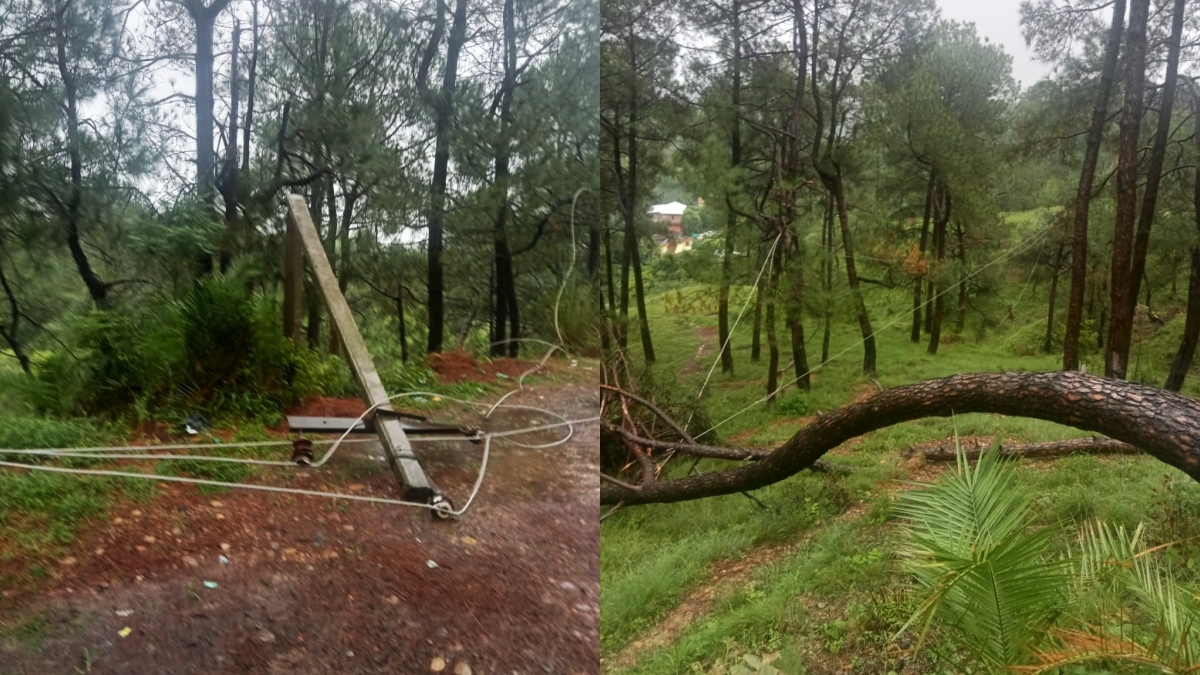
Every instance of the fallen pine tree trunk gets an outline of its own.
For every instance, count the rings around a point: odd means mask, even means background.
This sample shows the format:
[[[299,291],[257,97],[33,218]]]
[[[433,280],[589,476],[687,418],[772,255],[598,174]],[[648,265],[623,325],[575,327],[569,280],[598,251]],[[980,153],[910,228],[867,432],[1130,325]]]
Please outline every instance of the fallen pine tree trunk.
[[[1001,443],[998,448],[999,453],[1004,456],[1031,458],[1051,458],[1077,454],[1105,455],[1110,454],[1143,454],[1140,449],[1132,445],[1109,438],[1090,438],[1034,443]],[[931,462],[942,462],[955,461],[957,457],[957,448],[953,442],[941,442],[936,444],[912,447],[902,455],[906,458],[916,456]],[[964,455],[967,459],[974,460],[994,446],[993,440],[986,443],[960,443]]]
[[[965,374],[888,389],[865,400],[819,417],[769,455],[733,469],[637,486],[601,485],[602,504],[623,502],[627,505],[683,501],[752,490],[778,482],[812,466],[824,453],[850,439],[878,429],[914,419],[972,413],[994,413],[1046,420],[1105,435],[1138,448],[1200,482],[1200,403],[1188,397],[1139,384],[1072,372],[1014,372]]]

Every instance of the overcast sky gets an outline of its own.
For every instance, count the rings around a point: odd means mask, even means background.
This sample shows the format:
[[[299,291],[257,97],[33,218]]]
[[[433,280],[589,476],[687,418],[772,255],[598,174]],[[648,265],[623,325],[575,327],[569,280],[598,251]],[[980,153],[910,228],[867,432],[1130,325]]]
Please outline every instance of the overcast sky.
[[[1023,90],[1050,73],[1051,67],[1034,59],[1031,52],[1026,46],[1020,30],[1020,0],[937,0],[942,12],[942,18],[975,23],[977,34],[1002,45],[1007,53],[1013,57],[1012,67],[1013,77],[1020,82]]]

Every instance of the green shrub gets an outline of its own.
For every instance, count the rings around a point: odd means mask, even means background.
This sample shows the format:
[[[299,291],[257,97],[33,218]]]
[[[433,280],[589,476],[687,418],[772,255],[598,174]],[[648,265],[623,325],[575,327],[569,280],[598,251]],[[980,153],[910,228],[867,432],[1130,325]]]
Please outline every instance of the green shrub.
[[[239,264],[229,273],[200,281],[177,302],[164,302],[132,311],[95,311],[76,315],[63,322],[63,346],[39,365],[32,398],[39,410],[63,414],[95,414],[131,412],[139,419],[157,416],[171,418],[200,411],[213,417],[225,415],[256,418],[273,424],[285,408],[306,394],[353,392],[347,369],[336,359],[294,346],[282,333],[280,304],[273,298],[249,291],[254,270],[249,264]]]
[[[777,413],[792,416],[802,416],[808,414],[809,410],[805,395],[801,392],[793,392],[775,402],[775,409]]]
[[[37,370],[37,383],[33,388],[33,402],[38,409],[65,414],[102,411],[132,404],[142,392],[168,391],[173,385],[184,356],[182,340],[172,314],[148,310],[127,314],[111,311],[95,310],[70,316],[61,322],[64,347],[49,356]]]

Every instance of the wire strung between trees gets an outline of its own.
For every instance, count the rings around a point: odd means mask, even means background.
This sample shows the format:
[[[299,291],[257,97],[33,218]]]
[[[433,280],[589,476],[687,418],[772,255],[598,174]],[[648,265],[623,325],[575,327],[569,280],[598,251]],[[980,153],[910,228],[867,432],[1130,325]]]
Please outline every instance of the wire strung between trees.
[[[830,363],[841,356],[863,344],[868,339],[864,337],[821,363],[808,369],[805,373],[782,384],[778,388],[710,427],[695,437],[699,439],[757,406],[767,401],[801,378]],[[933,299],[939,298],[990,267],[1013,257],[1039,243],[1050,230],[1052,226],[1047,226],[1026,242],[1014,247],[1004,254],[983,265],[934,295]],[[913,315],[917,310],[913,308],[901,314],[878,330],[872,331],[873,335],[893,326]]]

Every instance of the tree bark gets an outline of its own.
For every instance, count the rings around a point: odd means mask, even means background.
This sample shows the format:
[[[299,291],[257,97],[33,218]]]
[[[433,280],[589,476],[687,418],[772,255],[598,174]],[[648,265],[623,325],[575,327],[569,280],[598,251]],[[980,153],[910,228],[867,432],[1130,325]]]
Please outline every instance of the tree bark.
[[[916,419],[976,413],[1000,414],[1045,420],[1104,435],[1139,448],[1200,482],[1200,401],[1138,384],[1072,372],[1016,372],[967,374],[925,381],[884,391],[860,403],[850,405],[813,420],[769,456],[756,463],[728,470],[654,483],[631,489],[606,484],[601,487],[601,504],[624,502],[626,506],[649,503],[676,502],[753,490],[778,482],[809,467],[828,451],[853,438],[875,430]]]
[[[1190,259],[1190,269],[1185,324],[1180,346],[1173,360],[1164,388],[1170,391],[1180,391],[1192,364],[1197,344],[1200,340],[1200,239],[1191,246]],[[1195,125],[1194,142],[1200,151],[1200,90],[1191,82],[1192,111]],[[1197,234],[1200,235],[1200,170],[1196,170],[1193,183],[1193,220]]]
[[[1047,326],[1044,341],[1044,352],[1048,354],[1052,352],[1056,296],[1061,265],[1065,250],[1065,244],[1060,244],[1053,263],[1051,282],[1049,292]]]
[[[1124,80],[1124,101],[1118,157],[1116,202],[1111,274],[1109,335],[1105,351],[1105,375],[1125,379],[1128,366],[1132,320],[1135,298],[1129,294],[1133,286],[1130,279],[1135,212],[1137,205],[1138,158],[1138,142],[1143,106],[1145,72],[1146,30],[1150,0],[1132,0],[1126,43],[1126,68]]]
[[[1111,439],[1094,437],[1086,439],[1075,439],[1036,443],[1002,443],[996,448],[1002,457],[1051,458],[1079,454],[1103,455],[1120,454],[1142,454],[1141,450],[1132,445]],[[959,448],[968,460],[975,460],[993,447],[994,441],[988,437],[987,442],[970,444],[962,442],[955,443],[951,442],[910,448],[902,456],[919,456],[926,461],[939,462],[951,462],[957,460]]]
[[[763,283],[764,279],[761,276],[756,282],[754,290],[755,296],[750,360],[757,363],[761,357],[761,334],[763,314]]]
[[[637,133],[638,119],[638,95],[636,78],[630,78],[629,152],[628,191],[626,218],[626,238],[627,256],[633,271],[635,287],[635,300],[637,305],[639,328],[644,358],[649,363],[656,361],[649,328],[641,266],[640,253],[637,240],[636,219],[640,213],[638,195],[638,138]],[[635,37],[632,22],[629,27],[628,46],[632,66],[636,69]]]
[[[15,294],[4,273],[3,268],[0,268],[0,287],[4,290],[10,309],[10,320],[7,325],[0,322],[0,336],[4,339],[26,375],[33,376],[30,359],[25,353],[17,335],[22,314]]]
[[[954,330],[956,335],[961,334],[965,326],[965,319],[967,308],[967,278],[968,270],[966,253],[964,228],[961,220],[956,220],[956,233],[958,244],[958,255],[960,264],[958,290],[958,309]]]
[[[937,264],[936,269],[936,283],[931,284],[931,288],[937,287],[932,312],[932,320],[929,343],[927,349],[927,354],[936,355],[940,343],[940,339],[944,309],[946,271],[944,267],[946,236],[947,225],[951,214],[951,199],[948,187],[939,182],[936,189],[934,227],[933,233]]]
[[[243,126],[243,143],[241,173],[248,173],[249,169],[251,140],[256,91],[257,75],[257,63],[259,54],[260,32],[258,18],[258,0],[253,0],[252,5],[252,50],[247,83],[247,103],[245,119]]]
[[[919,343],[921,339],[922,309],[922,278],[928,278],[928,267],[925,262],[925,254],[927,246],[928,232],[931,219],[934,188],[936,180],[936,171],[931,170],[927,186],[922,224],[919,241],[919,260],[922,265],[926,265],[924,275],[917,275],[914,281],[912,322],[911,326],[910,339],[911,343]]]
[[[766,384],[766,395],[768,404],[775,400],[778,386],[779,351],[776,330],[776,292],[776,273],[775,260],[778,256],[772,255],[772,267],[768,274],[770,278],[766,284],[765,315],[768,349],[768,372]],[[777,252],[779,247],[775,247]]]
[[[1135,304],[1146,269],[1146,260],[1150,231],[1153,223],[1168,141],[1171,131],[1170,126],[1174,104],[1183,25],[1185,0],[1175,0],[1172,15],[1172,24],[1165,77],[1154,142],[1151,150],[1147,170],[1147,175],[1134,243],[1129,275],[1129,299]],[[1128,320],[1123,326],[1124,333],[1132,334],[1132,304]],[[1150,305],[1150,289],[1147,283],[1146,293],[1147,297],[1146,305]]]
[[[202,0],[184,0],[183,5],[194,23],[196,36],[195,67],[196,91],[195,96],[196,120],[197,196],[203,204],[214,197],[215,182],[214,121],[213,78],[214,61],[213,46],[213,31],[216,18],[232,0],[212,0],[211,4],[205,5]]]
[[[1100,82],[1088,133],[1080,179],[1074,203],[1070,287],[1064,344],[1063,370],[1075,370],[1079,369],[1078,352],[1078,342],[1082,323],[1083,303],[1087,278],[1087,253],[1088,217],[1096,167],[1106,119],[1108,102],[1114,81],[1127,0],[1114,0],[1112,20],[1105,46]]]
[[[512,261],[507,232],[507,222],[509,210],[509,167],[512,143],[508,136],[512,125],[512,98],[517,76],[514,0],[504,0],[503,10],[504,72],[499,104],[500,118],[499,146],[495,161],[495,184],[501,198],[494,226],[494,263],[496,271],[495,318],[495,339],[490,353],[495,356],[507,354],[516,357],[518,348],[519,328],[515,284]],[[506,322],[512,328],[509,332]]]
[[[66,221],[67,241],[72,258],[93,302],[98,309],[107,309],[109,305],[107,294],[111,286],[102,280],[94,270],[82,245],[81,229],[83,189],[81,135],[78,114],[78,96],[76,79],[68,55],[71,1],[65,0],[55,11],[54,28],[57,48],[56,55],[57,65],[64,88],[67,146],[70,164],[71,189],[66,204],[59,203]]]
[[[398,324],[398,338],[401,350],[401,357],[402,363],[407,363],[409,357],[407,340],[404,298],[405,289],[402,279],[397,286],[397,293],[394,299],[397,314]]]
[[[444,225],[447,195],[448,166],[452,142],[452,130],[455,113],[455,94],[459,56],[466,37],[467,8],[468,0],[456,0],[453,22],[448,40],[445,68],[442,87],[435,104],[435,153],[430,211],[427,222],[429,235],[427,270],[428,288],[429,324],[428,353],[439,353],[443,350],[445,317],[444,296],[444,273],[442,259],[444,247]]]
[[[833,227],[833,204],[831,196],[826,199],[826,207],[823,225],[823,242],[825,253],[823,264],[823,286],[825,294],[824,322],[821,361],[822,365],[829,361],[833,307],[833,280],[835,261],[835,253]]]
[[[729,320],[729,301],[732,272],[733,239],[736,228],[737,218],[733,205],[733,190],[727,190],[725,196],[727,210],[725,239],[721,281],[718,297],[718,345],[723,374],[732,374],[734,369]],[[730,167],[735,181],[737,170],[741,163],[742,154],[740,126],[742,71],[741,0],[733,0],[731,16],[733,33],[733,58],[731,64],[732,75],[730,137]]]

